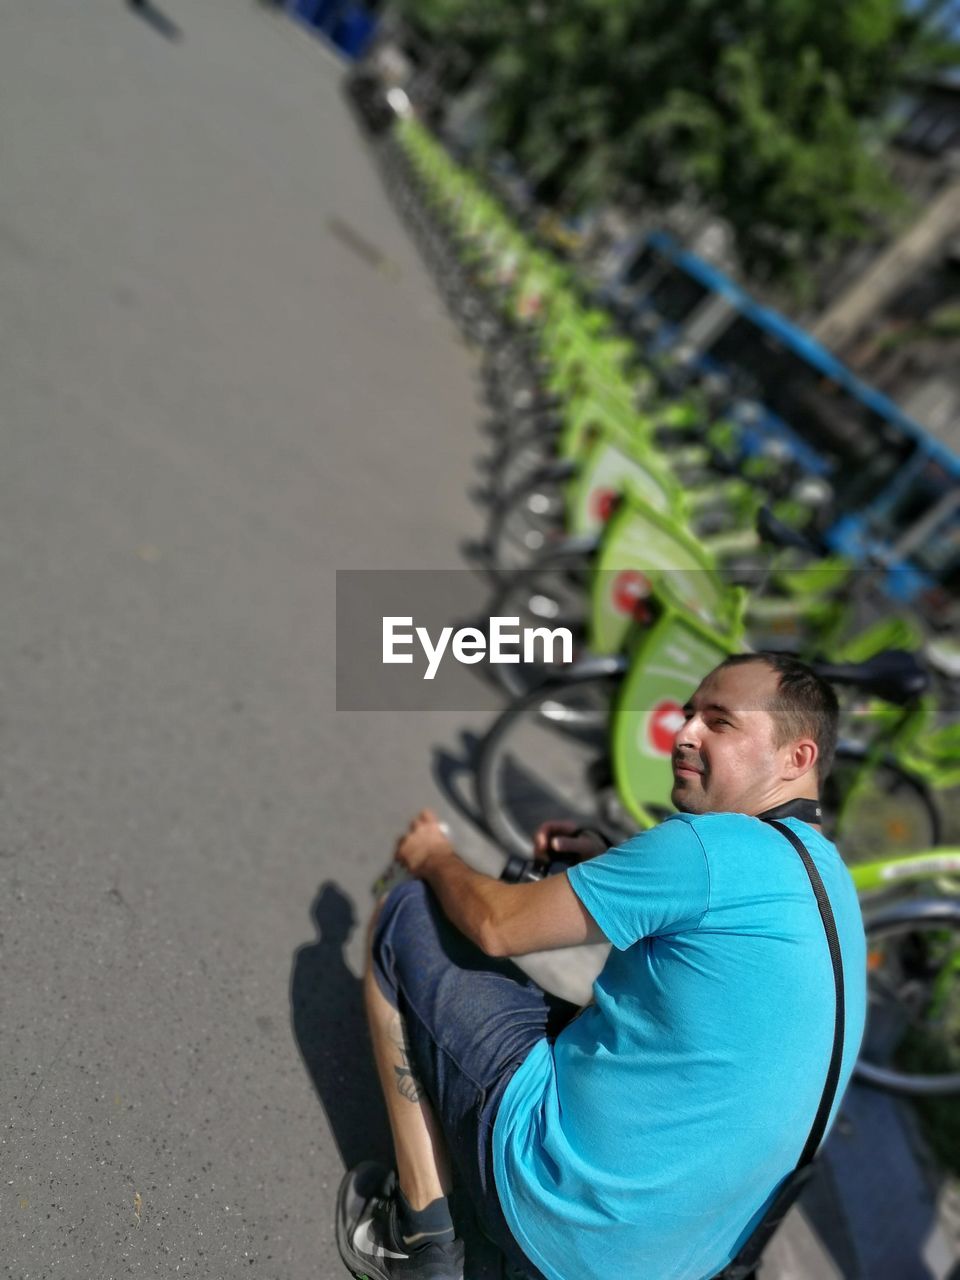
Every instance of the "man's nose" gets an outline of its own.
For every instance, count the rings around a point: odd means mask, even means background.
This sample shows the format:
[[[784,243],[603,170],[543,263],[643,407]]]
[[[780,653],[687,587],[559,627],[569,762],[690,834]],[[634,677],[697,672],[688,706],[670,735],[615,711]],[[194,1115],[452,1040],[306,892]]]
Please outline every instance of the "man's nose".
[[[691,716],[678,728],[674,742],[675,748],[686,747],[696,748],[699,744],[702,725],[697,716]]]

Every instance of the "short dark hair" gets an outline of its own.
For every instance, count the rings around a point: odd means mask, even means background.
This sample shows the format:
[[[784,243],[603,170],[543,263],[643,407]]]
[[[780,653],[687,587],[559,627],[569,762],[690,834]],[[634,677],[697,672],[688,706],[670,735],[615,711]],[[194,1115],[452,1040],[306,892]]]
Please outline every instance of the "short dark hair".
[[[802,737],[811,737],[818,746],[817,777],[821,783],[829,773],[833,763],[837,743],[839,712],[838,700],[832,686],[804,662],[792,654],[774,651],[757,652],[732,655],[719,664],[717,670],[753,662],[762,662],[778,674],[777,695],[769,709],[777,731],[776,746]]]

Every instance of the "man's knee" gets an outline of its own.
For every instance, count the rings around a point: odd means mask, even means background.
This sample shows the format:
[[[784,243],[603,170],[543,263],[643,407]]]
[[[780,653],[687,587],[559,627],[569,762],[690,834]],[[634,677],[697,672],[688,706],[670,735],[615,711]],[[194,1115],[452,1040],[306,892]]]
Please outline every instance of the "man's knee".
[[[428,889],[421,880],[409,880],[393,887],[375,906],[369,926],[367,963],[369,971],[375,973],[381,979],[379,985],[383,990],[385,980],[392,975],[396,946],[403,944],[397,933],[408,934],[408,925],[412,923],[411,916],[426,917],[428,910]],[[414,935],[419,931],[416,926],[413,931]]]
[[[368,936],[372,946],[374,945],[403,909],[408,913],[411,909],[426,910],[427,887],[423,882],[418,880],[409,880],[396,885],[381,897],[375,905],[368,927]]]

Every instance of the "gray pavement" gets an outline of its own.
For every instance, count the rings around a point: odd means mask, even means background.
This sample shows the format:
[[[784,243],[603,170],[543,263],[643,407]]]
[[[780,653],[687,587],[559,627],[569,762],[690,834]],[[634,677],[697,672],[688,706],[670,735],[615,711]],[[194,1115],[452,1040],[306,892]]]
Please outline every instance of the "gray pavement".
[[[478,535],[482,518],[467,496],[478,446],[473,361],[456,338],[339,97],[339,64],[302,30],[245,0],[164,0],[177,42],[117,0],[51,0],[28,6],[0,0],[0,1265],[16,1280],[106,1280],[136,1276],[325,1280],[342,1274],[332,1237],[332,1197],[345,1162],[387,1152],[359,1008],[360,920],[396,832],[420,803],[435,802],[459,822],[469,856],[493,866],[491,853],[449,798],[469,782],[457,769],[470,719],[458,714],[336,713],[334,690],[334,569],[461,566],[460,541]],[[864,1268],[825,1194],[787,1228],[765,1276],[939,1276],[947,1271]],[[847,1139],[872,1132],[854,1117]]]
[[[457,734],[459,717],[338,716],[334,709],[334,568],[457,565],[457,540],[476,518],[464,495],[474,449],[472,364],[453,336],[340,101],[339,68],[305,33],[241,0],[168,4],[184,38],[171,44],[117,0],[54,0],[41,6],[0,5],[0,443],[0,831],[2,1016],[0,1263],[9,1277],[267,1276],[285,1280],[338,1275],[330,1203],[343,1163],[384,1137],[360,1084],[369,1079],[356,980],[362,939],[349,928],[410,809],[430,799],[431,746]],[[337,219],[383,253],[391,269],[377,269],[327,229]]]

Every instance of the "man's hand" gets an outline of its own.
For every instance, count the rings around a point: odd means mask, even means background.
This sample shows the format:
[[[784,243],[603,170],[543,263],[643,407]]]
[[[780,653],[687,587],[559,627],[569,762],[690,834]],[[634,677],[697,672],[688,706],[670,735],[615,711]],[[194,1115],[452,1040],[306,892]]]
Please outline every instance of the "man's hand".
[[[411,821],[406,834],[398,839],[393,856],[412,876],[421,877],[425,874],[427,864],[431,859],[454,854],[453,847],[436,814],[425,808]]]
[[[407,833],[396,842],[395,859],[415,877],[428,883],[449,921],[484,952],[492,956],[517,956],[531,952],[604,940],[604,936],[576,895],[565,876],[551,876],[537,883],[506,884],[497,879],[474,871],[458,857],[438,817],[429,810],[422,810],[410,823]],[[577,839],[571,836],[572,824],[555,824],[552,831],[566,841]],[[584,856],[601,851],[596,840]]]
[[[579,823],[571,820],[555,819],[543,823],[537,831],[534,840],[534,856],[537,861],[548,862],[555,859],[574,864],[587,860],[604,852],[609,846],[596,832],[584,831],[580,834],[573,834],[580,831]]]

